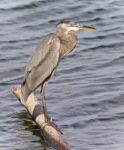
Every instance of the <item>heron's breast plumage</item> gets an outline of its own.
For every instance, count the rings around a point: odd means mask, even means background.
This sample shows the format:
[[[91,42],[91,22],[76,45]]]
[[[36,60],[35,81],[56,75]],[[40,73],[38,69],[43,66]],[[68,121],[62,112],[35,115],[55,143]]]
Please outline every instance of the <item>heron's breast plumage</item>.
[[[77,38],[76,34],[72,32],[73,33],[68,34],[66,38],[62,39],[60,39],[60,50],[63,56],[64,55],[70,53],[75,47],[77,43]]]

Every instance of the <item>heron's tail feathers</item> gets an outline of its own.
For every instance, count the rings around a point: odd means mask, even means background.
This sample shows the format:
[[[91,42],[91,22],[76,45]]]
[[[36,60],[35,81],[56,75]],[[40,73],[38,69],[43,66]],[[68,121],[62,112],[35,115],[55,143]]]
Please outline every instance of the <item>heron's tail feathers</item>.
[[[28,84],[22,84],[21,87],[22,96],[24,100],[24,101],[28,101],[27,100],[29,96],[32,92],[33,91],[30,91],[27,85]]]

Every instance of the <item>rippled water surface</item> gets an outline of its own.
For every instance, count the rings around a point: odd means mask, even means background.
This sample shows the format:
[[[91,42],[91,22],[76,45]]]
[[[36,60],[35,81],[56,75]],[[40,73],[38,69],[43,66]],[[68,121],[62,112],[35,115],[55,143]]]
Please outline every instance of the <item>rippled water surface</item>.
[[[54,119],[61,129],[70,145],[72,150],[124,150],[124,0],[106,0],[102,1],[98,0],[68,0],[64,1],[50,0],[1,0],[0,3],[0,150],[53,150],[44,140],[40,134],[39,130],[29,116],[23,107],[12,94],[11,90],[12,86],[21,83],[26,64],[32,52],[33,51],[43,35],[47,34],[55,30],[55,26],[60,19],[68,19],[84,25],[91,25],[97,28],[97,31],[91,32],[78,32],[79,41],[75,51],[63,58],[55,75],[50,82],[47,88],[46,94],[47,96],[47,105],[50,116]]]

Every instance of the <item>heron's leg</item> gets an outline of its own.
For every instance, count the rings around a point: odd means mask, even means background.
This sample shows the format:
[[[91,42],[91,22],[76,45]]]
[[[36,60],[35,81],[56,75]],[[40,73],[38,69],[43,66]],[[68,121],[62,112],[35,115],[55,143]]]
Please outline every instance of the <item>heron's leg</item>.
[[[45,116],[44,114],[45,118],[45,122],[49,122],[49,119],[46,105],[46,103],[45,99],[46,101],[45,96],[45,90],[47,83],[48,82],[44,82],[44,83],[41,88],[41,94],[43,107],[44,112]]]
[[[46,82],[42,85],[41,89],[41,93],[42,99],[43,109],[45,118],[45,122],[46,122],[55,128],[57,129],[55,130],[57,130],[61,133],[62,133],[60,129],[58,127],[52,120],[49,116],[47,110],[45,98],[45,89],[48,82]]]

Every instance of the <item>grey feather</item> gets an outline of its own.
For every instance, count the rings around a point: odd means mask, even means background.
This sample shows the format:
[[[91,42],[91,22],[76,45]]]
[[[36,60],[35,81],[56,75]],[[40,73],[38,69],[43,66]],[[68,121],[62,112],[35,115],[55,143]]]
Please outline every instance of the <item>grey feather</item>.
[[[41,41],[31,57],[27,66],[26,69],[23,82],[21,87],[22,93],[24,99],[27,100],[28,96],[40,86],[43,87],[44,83],[46,83],[54,73],[56,68],[57,68],[60,58],[66,54],[70,53],[75,47],[77,43],[77,36],[75,32],[73,31],[74,29],[79,27],[72,27],[72,23],[68,22],[63,22],[59,24],[58,23],[55,33],[48,34],[47,36],[43,37]]]
[[[27,93],[31,93],[33,91],[39,86],[46,80],[48,80],[54,71],[58,64],[60,56],[60,42],[58,37],[54,34],[50,34],[45,37],[44,37],[30,59],[28,65],[27,65],[25,74],[24,79],[22,86],[22,93],[24,93],[23,89],[23,87],[25,91],[26,89],[25,90],[24,86],[31,92],[27,92]]]

